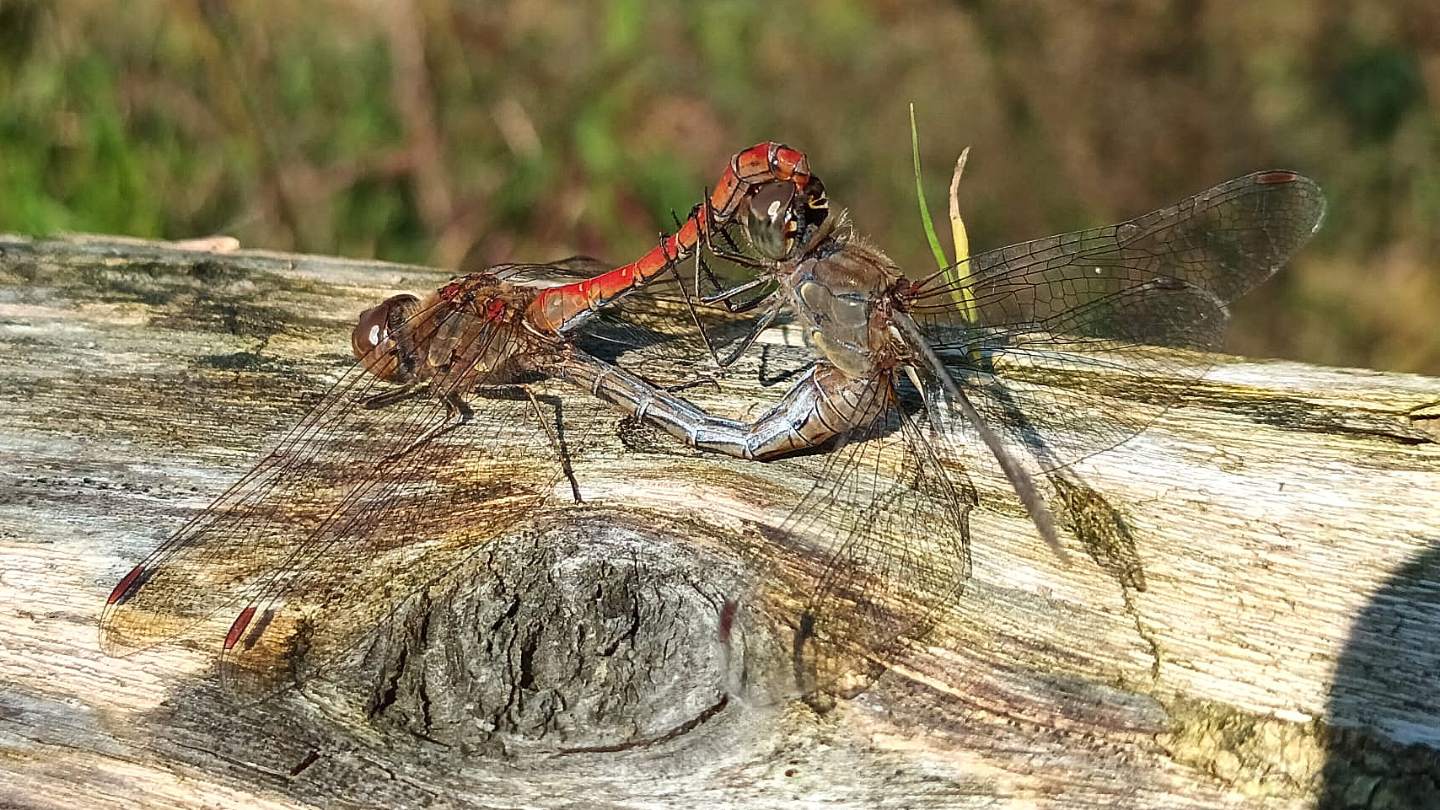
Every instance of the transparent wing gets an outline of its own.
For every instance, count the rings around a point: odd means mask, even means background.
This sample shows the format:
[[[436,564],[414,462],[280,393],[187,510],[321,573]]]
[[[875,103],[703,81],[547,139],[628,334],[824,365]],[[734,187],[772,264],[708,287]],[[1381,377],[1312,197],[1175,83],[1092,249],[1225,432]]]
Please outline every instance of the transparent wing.
[[[312,533],[350,492],[376,471],[374,461],[397,448],[405,435],[419,435],[444,422],[447,408],[436,398],[417,398],[384,409],[368,409],[367,400],[393,387],[367,372],[362,363],[354,363],[308,413],[246,474],[127,573],[108,598],[100,623],[102,649],[116,656],[182,635],[223,607],[239,599],[250,574],[276,566],[293,548],[292,537]],[[424,314],[428,339],[444,320],[432,310]]]
[[[127,574],[112,592],[101,618],[101,641],[106,652],[121,654],[186,634],[229,648],[244,646],[246,671],[271,674],[283,668],[281,644],[258,644],[299,621],[285,616],[314,615],[320,606],[351,620],[376,611],[382,598],[409,584],[406,575],[397,575],[367,606],[330,600],[353,586],[374,587],[377,561],[401,565],[425,550],[404,551],[412,535],[400,530],[433,528],[424,518],[448,514],[443,495],[472,497],[466,508],[498,507],[474,525],[501,528],[528,500],[505,496],[483,497],[482,482],[446,471],[458,458],[463,430],[444,431],[456,419],[454,394],[485,382],[485,371],[461,362],[432,379],[428,387],[375,408],[377,395],[395,390],[356,363],[256,467]],[[401,325],[420,344],[462,340],[467,344],[458,356],[474,358],[504,356],[516,330],[471,325],[469,315],[439,302]],[[205,620],[237,602],[252,620],[232,622],[229,638],[222,623],[212,628]],[[471,433],[467,444],[491,446],[497,436]],[[339,633],[309,643],[320,647],[339,644]],[[413,523],[404,525],[394,517],[401,504]],[[486,480],[483,491],[491,494],[505,488]],[[518,420],[494,420],[493,424],[534,424]],[[261,666],[261,652],[276,656]],[[533,461],[535,447],[521,443]]]
[[[481,271],[494,276],[498,279],[519,286],[542,288],[579,281],[605,273],[616,266],[596,258],[584,255],[575,255],[550,262],[540,263],[505,263],[482,268]]]
[[[1237,178],[1169,207],[1117,225],[1044,238],[977,255],[968,263],[971,279],[959,283],[951,271],[916,282],[908,295],[911,314],[958,384],[964,386],[987,421],[1046,469],[1057,468],[1124,442],[1151,423],[1209,368],[1205,359],[1174,350],[1212,351],[1221,347],[1229,316],[1229,304],[1274,274],[1316,231],[1324,214],[1324,198],[1314,182],[1293,172],[1268,171]]]
[[[970,574],[969,513],[977,498],[967,481],[958,481],[942,462],[947,453],[945,435],[936,431],[923,413],[908,412],[897,405],[892,381],[883,376],[871,384],[868,394],[880,411],[875,421],[850,433],[823,457],[823,468],[774,538],[783,546],[763,580],[769,605],[779,604],[794,628],[794,672],[803,692],[850,696],[863,689],[905,646],[923,640],[941,613],[958,603]]]
[[[244,696],[262,698],[283,687],[306,682],[369,635],[410,595],[446,575],[457,563],[541,508],[554,490],[560,472],[527,399],[519,391],[513,397],[485,400],[477,406],[472,421],[400,452],[400,456],[387,460],[385,473],[352,492],[316,530],[296,547],[290,558],[267,572],[249,588],[222,645],[219,673],[227,689]]]

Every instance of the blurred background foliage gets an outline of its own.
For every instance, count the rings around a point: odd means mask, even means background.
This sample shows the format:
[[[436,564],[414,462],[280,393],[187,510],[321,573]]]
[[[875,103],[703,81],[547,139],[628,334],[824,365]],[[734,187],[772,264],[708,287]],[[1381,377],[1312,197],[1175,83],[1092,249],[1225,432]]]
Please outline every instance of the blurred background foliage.
[[[942,211],[951,166],[962,146],[973,147],[961,198],[976,249],[1128,218],[1252,169],[1287,166],[1312,174],[1332,202],[1325,229],[1291,268],[1241,306],[1231,346],[1237,352],[1440,374],[1440,5],[1431,0],[1295,0],[1062,3],[1041,0],[945,2],[835,0],[791,5],[745,0],[681,4],[640,0],[523,0],[463,3],[440,0],[325,0],[318,2],[0,0],[0,231],[95,231],[174,239],[226,232],[250,246],[467,266],[486,261],[553,258],[579,251],[623,261],[648,248],[674,212],[687,212],[734,151],[762,139],[780,139],[807,151],[834,198],[905,267],[931,268],[913,196],[905,105],[916,102],[931,204]]]

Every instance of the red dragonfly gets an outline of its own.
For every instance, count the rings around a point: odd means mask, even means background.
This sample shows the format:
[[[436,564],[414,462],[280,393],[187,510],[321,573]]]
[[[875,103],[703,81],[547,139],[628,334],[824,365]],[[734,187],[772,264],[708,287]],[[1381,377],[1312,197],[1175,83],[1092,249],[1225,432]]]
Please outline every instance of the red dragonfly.
[[[506,282],[500,275],[521,275],[548,267],[515,265],[457,278],[424,298],[397,295],[362,313],[351,337],[357,361],[255,467],[120,579],[107,598],[99,626],[103,650],[120,655],[199,630],[224,607],[238,608],[227,629],[216,636],[222,679],[231,687],[265,694],[287,677],[302,679],[354,642],[353,635],[325,626],[319,607],[329,605],[350,628],[373,626],[407,593],[435,576],[423,561],[448,547],[476,545],[501,534],[548,500],[561,469],[537,473],[534,459],[556,449],[538,402],[531,398],[540,425],[517,423],[511,411],[525,376],[579,377],[632,391],[648,385],[628,372],[585,354],[569,338],[600,309],[657,278],[694,253],[708,231],[730,222],[756,187],[779,181],[803,190],[818,186],[803,155],[779,144],[765,142],[735,154],[713,193],[670,235],[637,261],[585,281],[539,290]],[[395,573],[381,592],[355,575],[378,564]],[[474,454],[489,458],[484,476],[459,461]],[[289,654],[303,645],[305,656]]]
[[[967,514],[975,498],[967,479],[957,478],[960,460],[999,465],[1045,540],[1063,557],[1058,530],[1034,479],[1121,444],[1146,428],[1206,372],[1204,358],[1175,350],[1217,351],[1223,341],[1230,303],[1274,274],[1319,229],[1325,200],[1313,180],[1279,169],[1239,177],[1163,209],[1118,224],[1016,244],[971,257],[966,264],[911,281],[881,252],[855,236],[843,213],[832,216],[822,188],[769,182],[755,189],[730,230],[713,233],[706,246],[719,257],[755,270],[755,279],[725,290],[712,277],[710,301],[728,301],[755,290],[760,293],[735,307],[760,309],[756,328],[728,357],[735,360],[758,332],[787,311],[798,322],[816,361],[773,408],[749,423],[712,417],[674,396],[648,394],[646,413],[653,423],[694,446],[744,458],[770,459],[821,448],[830,449],[820,482],[795,506],[783,535],[793,541],[819,522],[847,527],[807,557],[826,561],[822,569],[798,573],[801,607],[796,616],[796,674],[839,690],[858,673],[854,664],[923,634],[934,616],[955,602],[968,574]],[[596,394],[623,406],[645,393],[604,385]],[[1085,394],[1066,383],[1079,375],[1096,383]]]

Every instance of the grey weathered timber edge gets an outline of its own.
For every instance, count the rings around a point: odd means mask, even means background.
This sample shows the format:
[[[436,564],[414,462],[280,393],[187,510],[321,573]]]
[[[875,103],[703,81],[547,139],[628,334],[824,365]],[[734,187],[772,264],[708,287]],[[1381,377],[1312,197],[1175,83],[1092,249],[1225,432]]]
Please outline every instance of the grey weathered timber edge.
[[[792,802],[845,807],[1312,807],[1320,796],[1358,806],[1418,806],[1440,783],[1440,379],[1223,357],[1183,403],[1136,440],[1090,461],[1051,491],[1074,562],[1065,568],[1049,555],[1000,481],[977,472],[973,586],[925,648],[903,658],[863,696],[821,713],[804,704],[706,706],[670,736],[612,751],[517,744],[470,749],[420,740],[398,728],[342,722],[299,697],[252,709],[233,709],[215,688],[208,657],[180,647],[109,659],[96,646],[95,623],[107,590],[129,566],[240,474],[318,392],[347,347],[353,315],[391,291],[428,289],[448,275],[440,270],[372,262],[251,252],[214,253],[101,237],[42,240],[0,235],[0,682],[0,806],[307,807],[341,804],[503,807],[772,807]],[[569,393],[570,414],[601,460],[585,471],[590,503],[554,514],[522,540],[552,554],[552,564],[592,564],[585,549],[661,549],[677,580],[705,598],[724,565],[711,551],[784,517],[784,503],[758,496],[787,469],[655,448],[636,452],[616,416]],[[753,382],[753,363],[702,404],[735,415],[777,392]],[[768,361],[804,357],[779,337],[766,349]]]

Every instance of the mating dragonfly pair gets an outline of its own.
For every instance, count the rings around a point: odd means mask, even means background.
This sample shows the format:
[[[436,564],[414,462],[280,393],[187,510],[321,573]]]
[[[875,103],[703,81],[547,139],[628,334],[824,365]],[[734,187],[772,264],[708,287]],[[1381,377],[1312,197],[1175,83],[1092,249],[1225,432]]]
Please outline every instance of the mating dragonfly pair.
[[[386,593],[364,592],[364,614],[336,627],[364,627],[432,576],[412,565],[439,536],[479,545],[511,531],[549,499],[565,469],[530,487],[519,468],[559,447],[537,400],[533,427],[494,417],[495,392],[529,395],[514,383],[541,376],[573,383],[621,411],[700,449],[759,461],[822,452],[824,469],[778,530],[814,550],[819,565],[794,568],[796,660],[810,661],[805,690],[838,688],[846,673],[900,639],[918,639],[934,616],[959,598],[969,574],[968,516],[976,498],[960,462],[988,459],[1008,478],[1043,539],[1060,551],[1059,531],[1033,480],[1121,443],[1142,430],[1184,391],[1178,384],[1125,401],[1083,396],[1054,382],[1084,371],[1142,386],[1147,379],[1195,380],[1205,364],[1177,359],[1177,349],[1215,350],[1221,345],[1230,303],[1272,275],[1318,228],[1325,204],[1316,184],[1292,171],[1265,171],[1241,177],[1168,207],[1120,224],[1035,240],[972,256],[963,273],[942,271],[914,281],[854,232],[800,152],[774,142],[737,152],[713,192],[658,246],[631,264],[572,283],[540,289],[520,282],[529,276],[595,267],[591,264],[509,265],[456,279],[422,298],[397,295],[362,313],[351,337],[357,362],[256,467],[124,576],[109,595],[101,621],[102,647],[117,655],[200,630],[221,610],[234,610],[229,628],[217,640],[222,680],[246,692],[267,692],[309,676],[356,640],[305,618],[319,606],[344,613],[358,597],[356,577],[382,558],[396,573]],[[699,328],[694,304],[759,313],[722,360],[707,337],[710,354],[723,365],[741,356],[758,334],[787,314],[802,330],[815,359],[774,406],[750,422],[713,416],[670,390],[582,348],[582,337],[615,321],[596,316],[640,288],[677,280]],[[750,279],[726,290],[709,270],[708,255],[748,271]],[[448,505],[468,503],[466,526],[447,525]],[[476,453],[492,457],[481,475],[461,460]],[[697,375],[709,359],[690,358]]]

